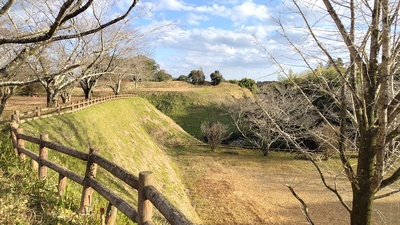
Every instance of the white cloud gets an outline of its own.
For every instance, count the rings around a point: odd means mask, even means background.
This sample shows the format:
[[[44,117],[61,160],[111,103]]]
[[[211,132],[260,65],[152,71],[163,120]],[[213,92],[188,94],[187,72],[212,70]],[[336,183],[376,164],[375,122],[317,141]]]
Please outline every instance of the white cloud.
[[[201,20],[202,21],[207,21],[211,19],[208,16],[204,15],[199,15],[192,13],[191,12],[188,16],[187,23],[191,25],[200,25]]]
[[[264,5],[258,5],[251,0],[243,3],[234,7],[233,8],[230,16],[233,21],[237,21],[242,22],[248,20],[249,18],[253,18],[257,19],[261,21],[265,21],[269,19],[270,17],[267,7]]]
[[[186,5],[187,4],[183,1],[175,0],[161,0],[157,5],[163,10],[172,10],[177,11],[186,10],[190,10],[191,7]]]
[[[284,69],[291,67],[299,72],[305,69],[301,60],[294,49],[288,44],[285,35],[291,39],[293,43],[307,49],[315,49],[315,44],[311,42],[304,29],[304,25],[299,15],[294,13],[293,6],[287,1],[272,2],[276,4],[262,4],[255,0],[230,0],[226,1],[218,0],[209,1],[205,5],[203,1],[162,0],[156,8],[155,14],[166,13],[163,19],[180,20],[183,26],[165,34],[158,41],[154,42],[156,51],[155,59],[163,68],[176,77],[182,74],[187,74],[194,69],[202,68],[207,76],[215,70],[220,70],[226,79],[239,79],[247,77],[257,80],[268,80],[277,78],[267,76],[279,70],[272,61],[269,53],[282,64],[288,66]],[[311,15],[310,21],[326,24],[323,20],[312,14],[320,9],[317,0],[308,0],[313,2],[317,9],[305,8]],[[283,35],[277,32],[280,28],[277,23],[277,19],[281,20],[287,30]],[[331,40],[326,39],[323,43],[338,50]],[[311,51],[305,57],[318,56],[321,52]],[[326,36],[327,32],[322,28],[316,33],[321,36]]]
[[[204,14],[216,17],[226,18],[230,19],[234,22],[241,22],[246,21],[250,19],[255,19],[261,21],[265,21],[270,18],[269,12],[267,7],[263,4],[256,4],[253,0],[239,1],[220,1],[217,3],[215,2],[211,4],[200,5],[196,5],[187,3],[189,1],[171,0],[161,0],[157,2],[149,1],[144,4],[153,4],[156,11],[163,11],[167,10],[174,11],[186,12],[192,14]]]
[[[226,79],[240,79],[244,77],[249,77],[258,80],[272,79],[266,77],[270,72],[267,68],[272,66],[263,55],[262,51],[254,44],[254,38],[248,31],[250,28],[239,30],[226,30],[214,28],[183,30],[176,30],[163,38],[159,43],[161,48],[158,50],[159,54],[156,58],[157,62],[162,61],[161,67],[166,69],[171,74],[176,77],[182,74],[187,74],[194,69],[202,68],[207,76],[215,70],[220,70]],[[164,56],[165,48],[172,49]],[[260,31],[262,27],[256,28]],[[269,29],[268,26],[263,29]]]

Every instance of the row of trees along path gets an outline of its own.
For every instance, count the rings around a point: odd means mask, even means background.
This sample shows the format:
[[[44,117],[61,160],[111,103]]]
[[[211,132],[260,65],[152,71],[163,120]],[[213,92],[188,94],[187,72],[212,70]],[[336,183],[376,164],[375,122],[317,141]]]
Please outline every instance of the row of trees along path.
[[[116,96],[102,97],[91,100],[80,101],[67,106],[59,107],[55,109],[42,109],[38,108],[30,112],[23,113],[15,112],[10,123],[12,144],[14,148],[14,152],[23,162],[29,156],[32,167],[38,171],[39,180],[47,180],[47,169],[49,168],[59,173],[58,190],[58,195],[63,196],[67,185],[67,178],[83,186],[79,210],[80,215],[90,213],[93,190],[97,192],[109,202],[106,212],[102,211],[102,223],[109,225],[115,224],[116,217],[118,210],[124,214],[131,220],[141,225],[149,225],[153,224],[152,220],[153,214],[153,207],[154,205],[170,224],[188,225],[193,224],[185,215],[165,198],[153,185],[153,179],[152,172],[148,171],[139,172],[139,177],[132,174],[110,161],[102,157],[98,154],[99,150],[91,148],[87,153],[48,141],[48,134],[41,134],[39,138],[25,135],[22,128],[18,128],[20,123],[34,119],[42,118],[69,112],[74,112],[95,104],[115,99],[134,97],[134,95],[122,95]],[[137,209],[130,205],[127,200],[123,199],[103,184],[96,180],[96,173],[98,165],[103,168],[138,192],[138,202]],[[48,149],[50,149],[87,162],[86,170],[83,176],[75,173],[67,168],[56,164],[47,158]],[[31,150],[25,147],[25,141],[35,144],[39,146],[39,153],[37,154]],[[41,114],[46,111],[45,115]]]

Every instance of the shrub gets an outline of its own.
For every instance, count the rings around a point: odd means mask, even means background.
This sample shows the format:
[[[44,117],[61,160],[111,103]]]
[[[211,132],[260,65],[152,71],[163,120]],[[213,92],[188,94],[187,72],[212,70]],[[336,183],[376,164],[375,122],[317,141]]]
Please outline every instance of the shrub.
[[[220,143],[230,135],[227,135],[227,130],[226,126],[217,121],[213,121],[215,122],[203,122],[201,125],[201,130],[203,134],[206,139],[208,144],[212,150],[215,150]]]
[[[248,78],[244,78],[239,81],[239,85],[240,87],[249,89],[251,92],[256,93],[258,90],[256,82],[252,79]]]

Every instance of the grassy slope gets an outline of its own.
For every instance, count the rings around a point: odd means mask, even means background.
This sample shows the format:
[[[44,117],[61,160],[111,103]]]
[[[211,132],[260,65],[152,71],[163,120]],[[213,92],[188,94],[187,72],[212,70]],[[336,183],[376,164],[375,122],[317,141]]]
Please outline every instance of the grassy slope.
[[[139,171],[148,170],[153,171],[157,187],[180,209],[194,221],[199,220],[185,193],[185,188],[180,179],[180,174],[175,168],[174,162],[168,157],[163,148],[164,145],[168,145],[198,143],[198,141],[182,130],[174,121],[167,117],[142,98],[134,98],[109,102],[97,105],[74,114],[33,121],[22,125],[27,133],[37,136],[43,133],[48,133],[51,141],[57,142],[87,152],[89,147],[100,148],[100,154],[133,173],[137,175]],[[67,160],[59,155],[49,153],[54,160],[70,165],[74,171],[84,171],[84,165],[75,161]],[[131,196],[127,189],[117,184],[104,172],[98,171],[98,177],[115,185],[119,190],[121,195]]]
[[[253,98],[252,93],[247,89],[241,88],[237,85],[229,83],[222,83],[216,86],[197,86],[183,82],[178,82],[174,81],[167,84],[158,84],[163,86],[159,87],[154,84],[143,84],[143,87],[138,89],[139,96],[146,98],[161,111],[170,117],[186,131],[190,134],[199,139],[202,138],[200,127],[201,123],[207,121],[219,121],[224,124],[227,125],[231,132],[236,132],[232,121],[228,113],[231,104],[240,99],[245,98]],[[170,88],[162,88],[160,87],[170,86]]]

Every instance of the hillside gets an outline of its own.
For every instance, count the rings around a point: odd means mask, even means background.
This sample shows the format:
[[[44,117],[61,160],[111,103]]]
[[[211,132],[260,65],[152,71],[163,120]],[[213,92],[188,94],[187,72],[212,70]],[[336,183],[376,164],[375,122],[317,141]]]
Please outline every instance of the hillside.
[[[218,121],[227,126],[230,132],[235,133],[236,130],[228,112],[232,104],[243,98],[247,98],[254,99],[253,95],[247,88],[242,88],[237,85],[229,83],[222,83],[216,86],[203,86],[195,85],[185,82],[169,81],[171,82],[153,83],[145,83],[136,90],[139,96],[147,99],[158,109],[173,119],[181,127],[190,134],[199,139],[202,138],[200,127],[202,122],[207,122]]]
[[[199,220],[186,194],[185,188],[181,181],[181,176],[176,169],[176,165],[166,154],[164,146],[168,145],[197,144],[198,141],[186,133],[172,120],[163,114],[145,100],[141,98],[130,99],[113,101],[97,105],[76,113],[39,120],[32,121],[22,125],[26,133],[36,136],[44,133],[48,133],[51,141],[63,144],[87,152],[90,147],[99,148],[100,154],[116,163],[132,173],[137,175],[140,171],[149,170],[154,172],[155,186],[163,193],[180,209],[191,219],[198,222]],[[76,171],[84,172],[84,165],[80,165],[79,162],[71,161],[56,154],[49,153],[50,158],[66,165]],[[119,189],[121,195],[132,196],[126,190],[114,181],[104,172],[98,171],[99,179],[104,180]]]

